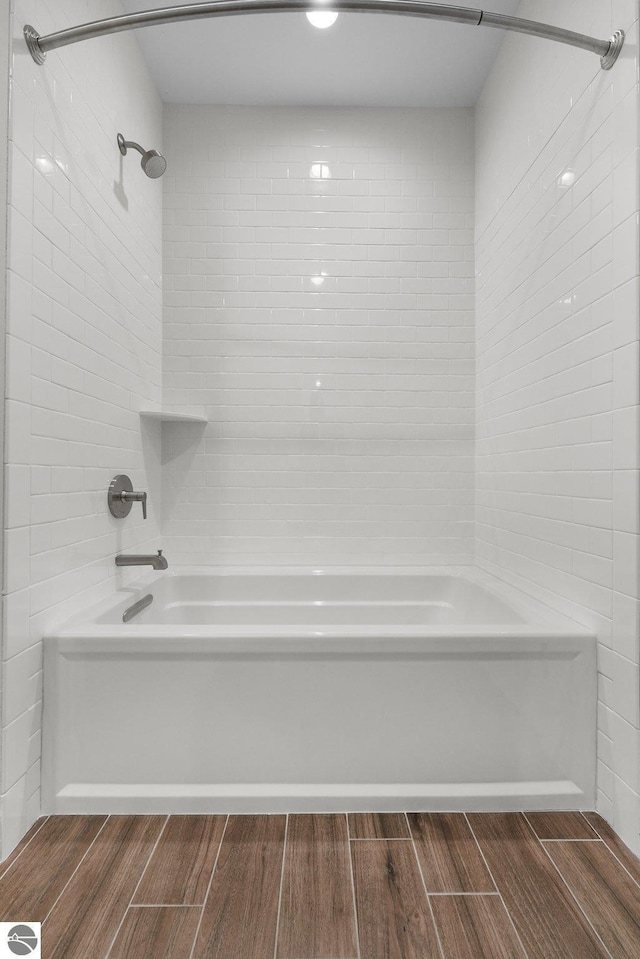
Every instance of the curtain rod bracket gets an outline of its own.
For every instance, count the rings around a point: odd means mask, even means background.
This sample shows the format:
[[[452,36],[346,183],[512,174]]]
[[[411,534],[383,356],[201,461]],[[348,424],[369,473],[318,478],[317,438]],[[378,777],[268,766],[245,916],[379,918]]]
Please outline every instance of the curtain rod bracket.
[[[47,54],[41,48],[38,41],[39,41],[40,35],[29,23],[24,28],[24,35],[28,49],[34,61],[40,65],[44,64]]]
[[[610,37],[610,49],[601,59],[601,65],[603,70],[610,70],[617,60],[623,47],[625,39],[625,34],[623,30],[618,30]]]

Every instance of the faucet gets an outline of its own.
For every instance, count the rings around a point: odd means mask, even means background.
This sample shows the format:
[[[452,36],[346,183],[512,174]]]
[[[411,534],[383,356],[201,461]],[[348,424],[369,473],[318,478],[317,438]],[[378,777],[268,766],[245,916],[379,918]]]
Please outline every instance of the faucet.
[[[120,554],[115,557],[115,564],[119,567],[151,565],[154,570],[164,570],[168,568],[168,560],[162,555],[162,550],[158,550],[157,555],[150,555],[138,554],[124,555]]]

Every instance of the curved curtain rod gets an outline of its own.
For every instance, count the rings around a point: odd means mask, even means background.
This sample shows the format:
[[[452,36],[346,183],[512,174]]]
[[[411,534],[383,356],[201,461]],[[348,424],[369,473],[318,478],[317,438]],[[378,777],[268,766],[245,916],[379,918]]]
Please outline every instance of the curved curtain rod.
[[[80,41],[131,29],[187,20],[212,17],[313,10],[315,4],[306,0],[214,0],[214,2],[203,2],[156,9],[90,22],[42,36],[30,25],[24,26],[24,36],[33,59],[40,64],[44,63],[48,51]],[[416,0],[332,0],[330,7],[335,12],[359,12],[403,15],[493,27],[560,42],[598,54],[603,69],[609,70],[617,59],[624,43],[624,31],[618,30],[607,41],[547,24],[465,7],[459,7]]]

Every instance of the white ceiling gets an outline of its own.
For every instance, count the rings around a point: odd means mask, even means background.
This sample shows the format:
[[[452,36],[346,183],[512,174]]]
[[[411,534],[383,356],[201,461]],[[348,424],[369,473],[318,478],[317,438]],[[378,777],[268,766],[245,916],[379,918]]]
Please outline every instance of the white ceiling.
[[[164,102],[179,103],[307,105],[411,106],[416,107],[467,106],[474,105],[505,34],[500,30],[389,15],[341,14],[333,27],[322,31],[311,26],[302,12],[298,13],[253,15],[193,21],[139,29],[135,32]],[[126,13],[173,4],[149,0],[123,0]],[[486,9],[514,15],[520,0],[491,0]],[[475,6],[474,0],[447,0],[454,6]]]

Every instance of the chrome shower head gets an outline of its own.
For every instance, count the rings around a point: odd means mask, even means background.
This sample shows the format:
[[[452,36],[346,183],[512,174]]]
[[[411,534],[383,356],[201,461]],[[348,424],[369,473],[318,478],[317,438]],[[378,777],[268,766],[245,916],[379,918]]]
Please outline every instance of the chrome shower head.
[[[146,175],[151,178],[158,178],[162,176],[166,170],[167,164],[166,160],[158,151],[154,150],[145,151],[139,144],[133,141],[126,141],[120,132],[117,136],[117,141],[120,152],[124,156],[126,156],[128,148],[132,148],[138,151],[142,155],[141,166]]]
[[[156,150],[151,150],[144,153],[141,163],[142,168],[147,176],[151,178],[157,178],[163,175],[166,170],[167,162],[165,158]]]

